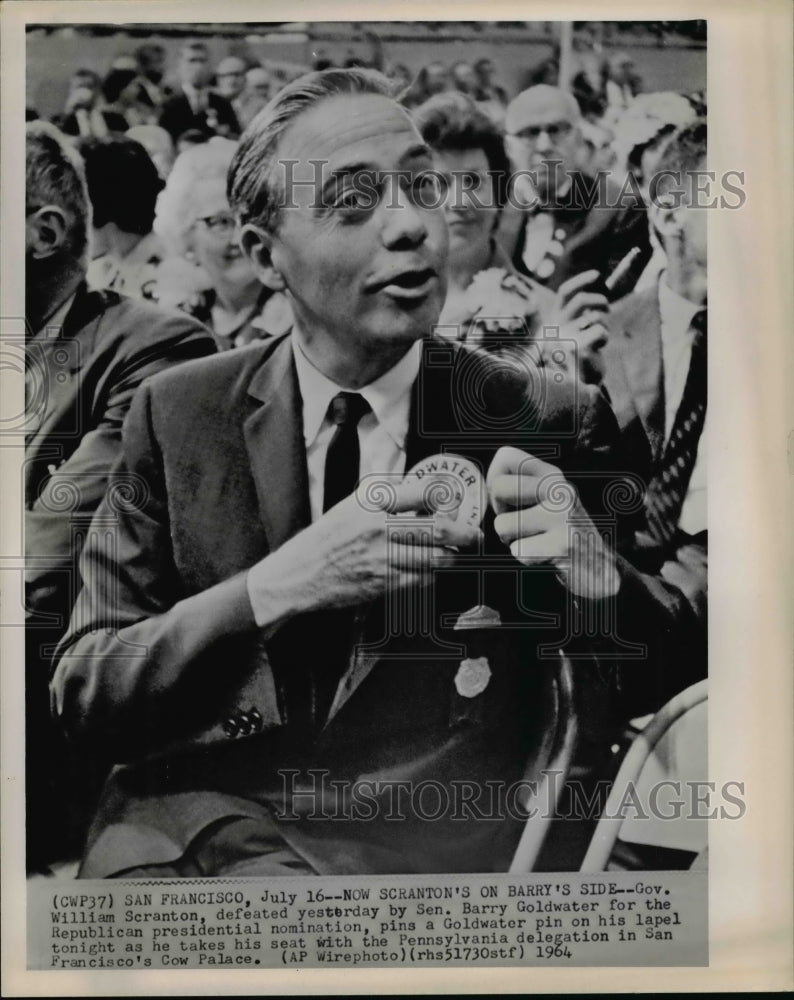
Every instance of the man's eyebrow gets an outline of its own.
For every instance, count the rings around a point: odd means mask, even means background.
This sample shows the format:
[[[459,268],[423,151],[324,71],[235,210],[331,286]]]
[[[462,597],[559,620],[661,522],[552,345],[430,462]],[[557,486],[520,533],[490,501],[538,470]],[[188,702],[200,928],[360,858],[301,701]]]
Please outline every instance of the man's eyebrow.
[[[420,158],[432,158],[432,151],[429,146],[423,143],[415,146],[408,150],[401,158],[401,162],[408,160]]]
[[[322,187],[322,191],[324,194],[333,188],[336,183],[341,179],[361,173],[377,174],[382,171],[376,164],[366,161],[360,161],[339,166],[330,172]],[[403,154],[400,158],[400,164],[419,158],[432,158],[432,150],[425,144],[418,144]]]

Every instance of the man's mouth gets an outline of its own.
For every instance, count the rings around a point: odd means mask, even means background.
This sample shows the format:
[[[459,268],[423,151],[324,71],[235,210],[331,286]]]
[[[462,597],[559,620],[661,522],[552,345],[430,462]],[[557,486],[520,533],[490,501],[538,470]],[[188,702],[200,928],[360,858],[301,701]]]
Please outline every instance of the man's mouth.
[[[437,279],[437,272],[431,268],[415,269],[399,272],[370,286],[370,291],[377,292],[381,291],[395,298],[406,299],[418,299],[427,295],[432,289]]]

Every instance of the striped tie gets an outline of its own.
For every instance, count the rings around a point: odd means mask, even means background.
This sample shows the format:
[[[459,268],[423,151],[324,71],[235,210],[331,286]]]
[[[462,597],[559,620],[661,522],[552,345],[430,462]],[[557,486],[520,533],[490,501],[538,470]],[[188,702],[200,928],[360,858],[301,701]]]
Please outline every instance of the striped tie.
[[[645,504],[649,532],[664,549],[668,549],[677,535],[681,512],[694,466],[705,418],[707,401],[707,310],[696,312],[691,324],[695,330],[688,374],[683,394],[661,462],[647,489]]]

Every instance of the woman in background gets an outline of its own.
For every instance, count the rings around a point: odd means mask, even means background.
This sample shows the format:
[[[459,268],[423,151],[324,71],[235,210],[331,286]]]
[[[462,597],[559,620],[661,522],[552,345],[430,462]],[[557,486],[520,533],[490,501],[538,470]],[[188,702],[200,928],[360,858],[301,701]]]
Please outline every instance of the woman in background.
[[[158,200],[154,229],[165,245],[167,255],[160,267],[157,282],[157,298],[162,306],[181,308],[206,324],[213,334],[221,350],[240,346],[286,332],[292,326],[292,314],[287,297],[281,292],[274,292],[262,286],[237,243],[235,222],[226,197],[226,177],[237,143],[220,137],[213,137],[207,142],[188,148],[177,157],[165,187]]]
[[[433,151],[436,168],[443,175],[446,187],[445,211],[449,232],[448,295],[438,323],[441,334],[524,364],[529,357],[534,363],[566,370],[573,367],[570,351],[565,351],[565,341],[576,340],[578,375],[588,381],[599,381],[599,353],[606,341],[606,297],[584,290],[596,275],[588,271],[565,282],[556,294],[517,272],[495,237],[500,215],[506,200],[512,171],[501,133],[491,119],[466,95],[451,92],[435,96],[411,113],[423,138]],[[557,328],[554,338],[544,339],[543,327]]]

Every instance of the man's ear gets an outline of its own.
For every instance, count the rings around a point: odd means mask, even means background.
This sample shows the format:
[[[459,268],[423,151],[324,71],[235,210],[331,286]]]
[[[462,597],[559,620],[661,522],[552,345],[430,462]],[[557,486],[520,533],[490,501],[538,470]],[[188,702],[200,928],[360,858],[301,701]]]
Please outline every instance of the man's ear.
[[[65,212],[59,206],[48,205],[39,209],[26,219],[26,243],[29,253],[36,259],[45,259],[64,249],[68,241],[68,226]]]
[[[658,234],[665,240],[677,238],[681,234],[683,225],[683,210],[681,205],[676,203],[675,199],[652,201],[649,210],[649,217]]]
[[[253,266],[259,280],[268,288],[274,291],[284,290],[285,286],[284,278],[273,262],[273,236],[261,227],[251,222],[243,226],[240,233],[240,244],[244,254]]]

